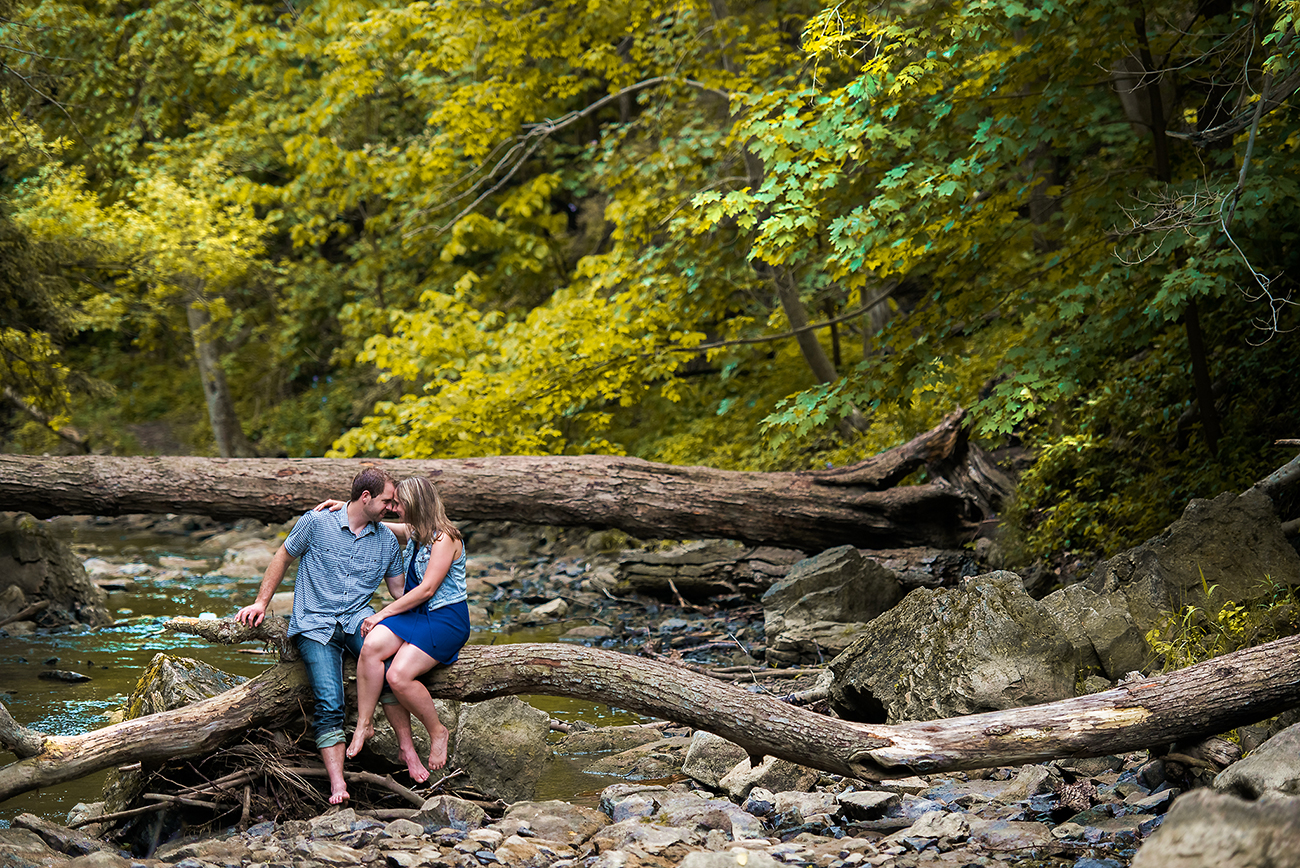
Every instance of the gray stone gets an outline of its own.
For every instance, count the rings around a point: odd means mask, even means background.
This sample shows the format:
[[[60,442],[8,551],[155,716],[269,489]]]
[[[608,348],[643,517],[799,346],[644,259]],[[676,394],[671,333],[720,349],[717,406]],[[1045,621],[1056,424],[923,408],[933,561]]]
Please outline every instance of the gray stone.
[[[693,734],[681,771],[708,787],[715,789],[719,788],[720,781],[740,762],[748,759],[748,753],[744,748],[715,734],[700,730]]]
[[[393,838],[407,838],[418,837],[424,834],[424,826],[409,819],[399,818],[388,823],[384,828],[384,835]]]
[[[1054,841],[1049,827],[1041,823],[1021,821],[999,820],[987,820],[968,816],[969,828],[969,841],[995,852],[1025,852],[1050,845]]]
[[[600,810],[618,822],[635,817],[650,816],[657,808],[656,800],[672,793],[669,789],[660,785],[628,783],[617,783],[609,786],[602,790],[599,806]],[[624,805],[632,805],[625,810]]]
[[[839,813],[839,802],[834,794],[823,792],[794,792],[782,792],[775,795],[774,808],[777,814],[786,814],[792,811],[797,811],[801,817],[806,818],[821,814],[833,815]]]
[[[1102,595],[1083,584],[1074,584],[1051,593],[1042,600],[1042,604],[1051,611],[1076,650],[1078,671],[1081,677],[1099,673],[1112,682],[1131,671],[1146,669],[1150,663],[1151,653],[1140,630],[1129,614],[1127,596],[1118,589]]]
[[[684,757],[690,745],[690,738],[684,737],[663,738],[598,760],[585,769],[588,773],[617,776],[632,779],[659,779],[668,777],[681,771]]]
[[[432,833],[448,828],[464,831],[477,829],[483,826],[487,819],[487,814],[482,808],[472,802],[449,795],[439,795],[427,800],[410,820],[421,825],[426,833]]]
[[[766,756],[758,766],[751,766],[748,759],[743,760],[719,781],[718,787],[728,793],[733,799],[743,800],[754,787],[758,786],[773,792],[800,791],[810,790],[820,778],[820,771],[782,759]]]
[[[31,866],[62,866],[67,860],[66,855],[48,846],[41,837],[31,830],[19,828],[0,828],[0,865]]]
[[[1051,612],[1028,596],[1015,573],[999,572],[975,577],[950,590],[914,589],[895,607],[869,624],[863,635],[829,665],[835,677],[831,687],[831,705],[843,718],[874,723],[939,719],[1055,701],[1073,696],[1076,677],[1076,654]]]
[[[490,798],[498,798],[508,803],[531,799],[552,755],[547,739],[550,716],[512,695],[477,703],[464,703],[461,707],[451,765],[465,769],[470,784]]]
[[[556,750],[567,756],[571,756],[592,753],[627,750],[645,744],[656,742],[663,738],[661,729],[651,726],[613,726],[573,732],[566,735],[556,744]]]
[[[129,868],[133,864],[131,860],[122,855],[106,851],[98,851],[76,857],[66,862],[64,868]]]
[[[1292,796],[1300,795],[1300,724],[1296,724],[1271,737],[1249,756],[1234,763],[1216,777],[1213,784],[1215,790],[1252,801],[1269,794]]]
[[[1279,585],[1300,586],[1300,556],[1287,540],[1268,496],[1251,489],[1242,494],[1224,493],[1212,500],[1192,499],[1181,517],[1158,536],[1099,565],[1084,584],[1099,595],[1121,590],[1127,600],[1129,613],[1141,633],[1157,625],[1166,612],[1191,604],[1203,608],[1230,600],[1240,602],[1261,596],[1266,576]],[[1212,600],[1207,600],[1206,589],[1212,589]]]
[[[910,828],[891,834],[886,840],[892,842],[900,841],[905,838],[923,838],[946,839],[950,841],[964,840],[969,836],[971,827],[969,820],[963,814],[937,811],[923,813]]]
[[[902,598],[902,586],[894,573],[874,560],[865,558],[854,547],[846,545],[830,549],[795,564],[783,579],[772,585],[762,597],[768,660],[779,663],[819,662],[844,650],[855,640],[867,623],[886,611]]]
[[[756,816],[763,817],[768,815],[774,811],[776,806],[775,795],[770,791],[761,787],[754,787],[747,796],[742,807],[746,812]]]
[[[688,854],[679,864],[679,868],[743,868],[786,868],[787,863],[779,861],[763,851],[752,851],[739,848],[735,848],[722,852],[696,851]]]
[[[35,603],[48,600],[49,606],[35,617],[45,626],[79,623],[95,626],[111,623],[112,619],[105,606],[108,595],[94,584],[84,567],[68,545],[55,538],[46,524],[25,513],[0,513],[0,574],[5,577],[5,594],[0,597],[0,621]],[[6,628],[12,632],[12,624]]]
[[[557,800],[539,802],[520,802],[512,805],[506,814],[506,818],[526,821],[536,837],[569,845],[576,845],[585,842],[610,822],[609,817],[598,810]]]
[[[897,807],[902,803],[899,793],[880,791],[853,791],[839,794],[838,798],[845,814],[850,818],[861,820],[878,819],[891,809]]]
[[[625,850],[634,847],[651,854],[658,854],[676,844],[693,844],[700,838],[694,831],[660,825],[641,818],[636,818],[614,823],[602,829],[591,840],[600,851],[613,850]]]
[[[764,833],[762,822],[732,802],[724,799],[706,799],[692,793],[669,794],[659,800],[659,809],[654,820],[665,822],[670,826],[691,829],[702,834],[710,829],[718,829],[728,834],[732,840],[762,837]]]

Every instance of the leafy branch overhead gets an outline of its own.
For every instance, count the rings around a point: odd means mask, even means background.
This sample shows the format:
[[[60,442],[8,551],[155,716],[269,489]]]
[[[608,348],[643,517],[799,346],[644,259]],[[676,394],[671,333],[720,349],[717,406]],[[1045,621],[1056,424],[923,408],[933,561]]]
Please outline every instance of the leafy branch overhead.
[[[147,448],[124,433],[163,420],[198,452],[429,457],[603,453],[734,469],[790,469],[849,464],[911,438],[962,405],[988,443],[1031,448],[1013,514],[1028,552],[1103,552],[1158,530],[1186,497],[1240,486],[1277,461],[1267,445],[1300,425],[1293,400],[1298,153],[1296,3],[1082,0],[911,3],[537,2],[132,3],[123,8],[63,0],[15,3],[4,24],[5,202],[43,278],[43,321],[7,312],[0,344],[15,419],[14,445],[40,451],[68,421],[125,451]],[[78,386],[93,380],[117,385],[116,400]]]

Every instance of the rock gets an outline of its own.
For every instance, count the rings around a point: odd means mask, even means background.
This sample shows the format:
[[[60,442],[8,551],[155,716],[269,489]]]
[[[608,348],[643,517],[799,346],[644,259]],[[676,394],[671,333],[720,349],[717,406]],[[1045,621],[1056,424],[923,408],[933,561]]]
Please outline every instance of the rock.
[[[14,827],[28,830],[36,834],[49,847],[61,853],[73,856],[77,856],[104,850],[116,852],[111,846],[82,832],[65,827],[29,813],[20,813],[12,821]]]
[[[451,764],[465,769],[470,784],[490,798],[499,798],[508,803],[530,799],[552,755],[547,739],[550,716],[512,695],[477,703],[462,703]]]
[[[1073,584],[1043,597],[1042,604],[1051,611],[1076,649],[1080,674],[1099,671],[1112,682],[1131,671],[1143,671],[1149,667],[1152,655],[1141,631],[1129,615],[1127,598],[1119,591],[1101,595],[1082,584]]]
[[[661,729],[649,726],[614,726],[574,732],[567,734],[556,745],[556,750],[566,755],[579,755],[592,753],[627,750],[645,744],[656,742],[663,738]]]
[[[128,699],[123,719],[132,719],[163,711],[169,711],[221,693],[241,683],[246,679],[226,673],[200,661],[158,653],[151,660]],[[108,772],[104,789],[105,812],[114,812],[126,809],[144,792],[149,775],[140,770],[123,772],[113,769]]]
[[[569,608],[568,603],[560,598],[556,598],[529,611],[518,616],[518,620],[523,623],[551,621],[560,619],[567,615]]]
[[[1020,770],[998,796],[998,801],[1009,803],[1026,800],[1033,796],[1055,792],[1063,784],[1059,774],[1042,765],[1032,764],[1023,766]]]
[[[684,757],[692,740],[686,737],[670,737],[657,740],[598,760],[584,770],[590,774],[614,775],[633,780],[658,779],[668,777],[681,771]]]
[[[1235,763],[1216,776],[1213,785],[1216,791],[1252,801],[1271,795],[1300,796],[1300,723],[1286,729],[1266,741],[1251,755]]]
[[[989,820],[968,817],[970,842],[994,852],[1025,852],[1050,846],[1054,840],[1049,827],[1041,823],[1021,821],[999,820]],[[1076,863],[1076,868],[1080,868],[1081,863]]]
[[[449,795],[439,795],[427,800],[416,814],[410,818],[413,822],[421,824],[425,833],[434,833],[448,828],[464,831],[478,829],[483,826],[487,819],[487,814],[482,808],[472,802]]]
[[[875,561],[864,557],[855,548],[846,545],[830,549],[795,564],[784,578],[772,585],[762,597],[768,660],[777,663],[821,662],[823,655],[833,656],[847,648],[869,622],[896,604],[902,598],[902,588],[895,574]]]
[[[656,822],[663,822],[670,826],[691,829],[700,832],[715,828],[725,833],[733,840],[763,837],[764,829],[761,821],[729,800],[702,798],[696,793],[670,793],[657,799],[658,811],[653,815]]]
[[[938,719],[1054,701],[1073,696],[1077,656],[1050,611],[1027,595],[1017,574],[997,572],[971,578],[952,590],[914,589],[900,604],[872,622],[852,646],[832,661],[831,705],[836,712],[849,719],[872,723]]]
[[[132,868],[134,861],[122,855],[107,851],[98,851],[69,860],[63,868]]]
[[[902,798],[897,793],[878,791],[853,791],[839,794],[838,799],[845,815],[852,819],[863,820],[878,819],[891,809],[899,806]]]
[[[74,671],[57,669],[43,671],[38,674],[38,678],[49,680],[54,680],[72,683],[86,682],[92,680],[89,676]]]
[[[620,555],[616,570],[616,577],[636,591],[658,594],[670,594],[669,581],[683,596],[698,597],[729,593],[758,594],[787,573],[792,565],[804,557],[802,552],[765,547],[748,547],[731,541],[707,540],[688,543],[663,551],[631,550]]]
[[[734,799],[742,801],[756,785],[773,792],[804,791],[811,789],[821,777],[819,771],[774,757],[766,756],[758,766],[751,766],[748,758],[739,763],[719,781],[719,788],[727,792]]]
[[[66,855],[48,846],[37,833],[23,828],[0,828],[0,864],[6,867],[25,868],[29,866],[62,866],[68,861]]]
[[[422,824],[409,819],[399,818],[388,823],[383,830],[385,835],[392,838],[417,838],[424,834],[425,828]]]
[[[575,851],[563,844],[545,842],[534,839],[526,839],[517,835],[513,835],[504,839],[492,856],[502,864],[527,868],[549,868],[562,859],[570,859],[577,855]]]
[[[743,808],[746,812],[762,818],[772,813],[776,807],[776,797],[772,792],[761,787],[753,787],[744,802]]]
[[[765,852],[735,848],[724,852],[695,851],[689,854],[681,862],[678,868],[786,868],[786,862],[779,861]]]
[[[891,842],[900,842],[907,838],[929,838],[950,841],[965,840],[969,835],[971,827],[968,819],[963,814],[938,811],[923,813],[909,828],[893,833],[884,840]]]
[[[0,619],[16,614],[26,607],[46,600],[50,604],[36,617],[39,624],[50,626],[80,623],[95,626],[111,623],[112,619],[105,607],[107,595],[96,586],[69,546],[55,538],[46,524],[25,513],[0,513],[0,575],[5,576],[6,594],[0,600]]]
[[[710,788],[718,789],[721,780],[740,762],[748,759],[748,752],[738,745],[712,733],[701,730],[694,732],[682,768],[682,772]]]
[[[1266,577],[1281,585],[1300,586],[1300,556],[1287,540],[1268,496],[1250,489],[1241,495],[1226,492],[1211,500],[1193,499],[1180,518],[1158,536],[1099,565],[1085,582],[1087,588],[1100,595],[1122,591],[1129,612],[1140,633],[1157,625],[1166,612],[1190,605],[1204,607],[1229,600],[1240,602],[1259,597]],[[1207,601],[1205,588],[1213,589],[1212,601]]]
[[[514,819],[527,821],[531,830],[536,837],[569,845],[577,845],[585,842],[610,822],[608,816],[596,809],[570,804],[563,801],[553,800],[541,802],[520,802],[512,805],[505,815],[506,819]]]
[[[206,576],[211,577],[222,577],[236,579],[254,579],[261,578],[278,548],[278,544],[259,538],[243,539],[227,548],[224,554],[222,563]]]
[[[839,813],[839,802],[834,794],[823,792],[786,791],[774,794],[774,809],[778,816],[797,811],[800,817],[806,818],[818,815],[834,815]]]
[[[1293,868],[1300,865],[1300,801],[1293,797],[1278,797],[1249,802],[1230,795],[1199,789],[1179,797],[1159,828],[1139,848],[1132,862],[1133,868],[1221,868],[1225,866],[1271,866],[1275,868]]]
[[[598,642],[612,637],[614,633],[610,628],[602,625],[583,625],[571,628],[559,637],[560,641],[579,642]]]

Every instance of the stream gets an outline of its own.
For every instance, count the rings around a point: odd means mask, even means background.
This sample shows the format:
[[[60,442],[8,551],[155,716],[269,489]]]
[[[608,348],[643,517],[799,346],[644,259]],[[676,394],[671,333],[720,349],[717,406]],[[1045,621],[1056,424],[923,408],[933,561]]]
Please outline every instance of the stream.
[[[276,659],[257,646],[213,646],[200,638],[164,632],[163,623],[172,616],[227,617],[254,598],[260,578],[237,579],[207,574],[221,565],[222,554],[199,550],[201,540],[112,524],[71,526],[53,522],[50,527],[83,560],[98,558],[125,565],[125,573],[135,573],[133,590],[110,592],[106,607],[117,622],[101,628],[75,627],[0,638],[0,698],[18,723],[52,735],[72,735],[105,726],[107,716],[124,703],[146,665],[159,652],[195,658],[229,673],[247,677],[255,676]],[[0,828],[7,827],[17,814],[27,812],[61,823],[77,803],[99,800],[106,771],[54,788],[26,793],[0,804]],[[537,798],[594,804],[602,788],[619,779],[585,773],[580,769],[599,757],[559,757],[539,786]],[[600,726],[641,723],[649,718],[600,705],[562,697],[524,696],[524,700],[563,722],[580,721]],[[506,632],[494,624],[473,623],[469,645],[556,641],[573,623],[551,624]],[[53,669],[70,670],[90,677],[89,681],[69,682],[39,677]],[[165,569],[179,558],[194,565],[183,569]],[[292,589],[292,571],[279,590]]]

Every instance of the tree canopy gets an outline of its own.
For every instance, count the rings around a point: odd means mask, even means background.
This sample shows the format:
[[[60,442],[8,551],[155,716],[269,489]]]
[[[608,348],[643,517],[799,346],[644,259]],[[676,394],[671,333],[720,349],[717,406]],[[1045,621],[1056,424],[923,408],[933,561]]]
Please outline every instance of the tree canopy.
[[[506,0],[502,2],[20,2],[0,7],[5,108],[0,373],[11,403],[6,449],[53,449],[53,430],[71,419],[102,450],[156,450],[161,425],[180,449],[226,454],[457,457],[492,454],[612,453],[746,470],[846,464],[909,438],[961,404],[986,445],[1024,447],[1026,469],[1011,514],[1027,553],[1097,556],[1160,528],[1188,498],[1244,485],[1286,459],[1270,442],[1297,433],[1294,284],[1297,267],[1297,3],[1081,0],[881,3]]]

